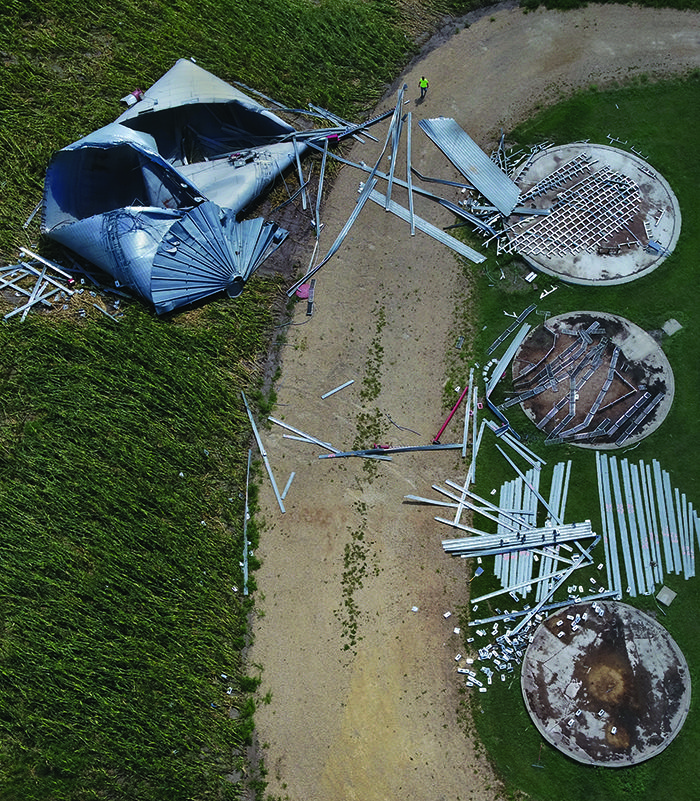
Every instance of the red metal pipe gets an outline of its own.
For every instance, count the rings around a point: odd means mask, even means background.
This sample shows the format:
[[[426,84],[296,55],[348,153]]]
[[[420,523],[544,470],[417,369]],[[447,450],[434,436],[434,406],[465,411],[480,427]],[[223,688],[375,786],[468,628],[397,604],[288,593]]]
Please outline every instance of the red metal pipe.
[[[457,402],[450,412],[447,418],[443,424],[439,431],[435,437],[432,441],[434,444],[439,443],[440,437],[449,423],[458,408],[469,390],[469,385],[467,385],[461,394]]]

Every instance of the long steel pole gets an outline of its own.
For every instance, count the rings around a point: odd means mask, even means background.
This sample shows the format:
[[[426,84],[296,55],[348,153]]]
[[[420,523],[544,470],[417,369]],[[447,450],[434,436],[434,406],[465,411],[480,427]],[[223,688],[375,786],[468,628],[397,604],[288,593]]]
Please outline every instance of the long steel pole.
[[[407,151],[406,156],[407,178],[407,183],[409,206],[410,230],[411,236],[415,236],[414,202],[411,166],[411,156],[412,145],[411,138],[412,116],[412,112],[408,112],[407,117]]]
[[[248,595],[248,547],[247,530],[249,495],[249,481],[252,452],[249,448],[248,454],[246,478],[245,499],[244,513],[243,534],[244,545],[243,554],[243,591],[244,595]]]
[[[275,496],[278,502],[279,507],[282,513],[286,511],[281,497],[264,447],[247,401],[245,395],[242,390],[241,393],[256,441],[271,482]]]
[[[470,389],[470,385],[467,385],[461,393],[458,400],[450,412],[437,434],[432,440],[433,444],[439,444],[440,437],[444,431]],[[459,447],[462,447],[461,442]]]

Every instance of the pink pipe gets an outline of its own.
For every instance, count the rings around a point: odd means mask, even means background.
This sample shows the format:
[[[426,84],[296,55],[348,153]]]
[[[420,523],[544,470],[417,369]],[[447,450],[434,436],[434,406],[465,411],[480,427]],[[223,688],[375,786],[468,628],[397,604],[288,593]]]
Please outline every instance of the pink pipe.
[[[457,402],[450,412],[447,418],[432,442],[435,444],[439,442],[440,437],[454,415],[469,390],[469,385],[467,385],[461,394]]]

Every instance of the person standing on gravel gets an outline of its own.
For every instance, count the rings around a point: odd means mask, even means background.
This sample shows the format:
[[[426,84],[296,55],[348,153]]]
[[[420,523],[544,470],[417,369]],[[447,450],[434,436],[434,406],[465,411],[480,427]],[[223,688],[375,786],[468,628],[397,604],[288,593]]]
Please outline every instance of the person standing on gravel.
[[[425,76],[422,76],[419,82],[420,94],[420,99],[423,100],[427,92],[429,85],[429,83]]]

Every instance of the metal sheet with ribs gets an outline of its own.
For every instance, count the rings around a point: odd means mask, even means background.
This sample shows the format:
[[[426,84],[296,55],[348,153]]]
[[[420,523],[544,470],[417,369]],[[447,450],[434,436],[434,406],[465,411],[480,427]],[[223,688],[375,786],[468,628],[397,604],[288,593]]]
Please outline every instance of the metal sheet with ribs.
[[[482,194],[505,216],[509,216],[518,202],[520,191],[518,187],[486,154],[457,123],[454,119],[442,117],[421,120],[418,125],[462,174]]]

